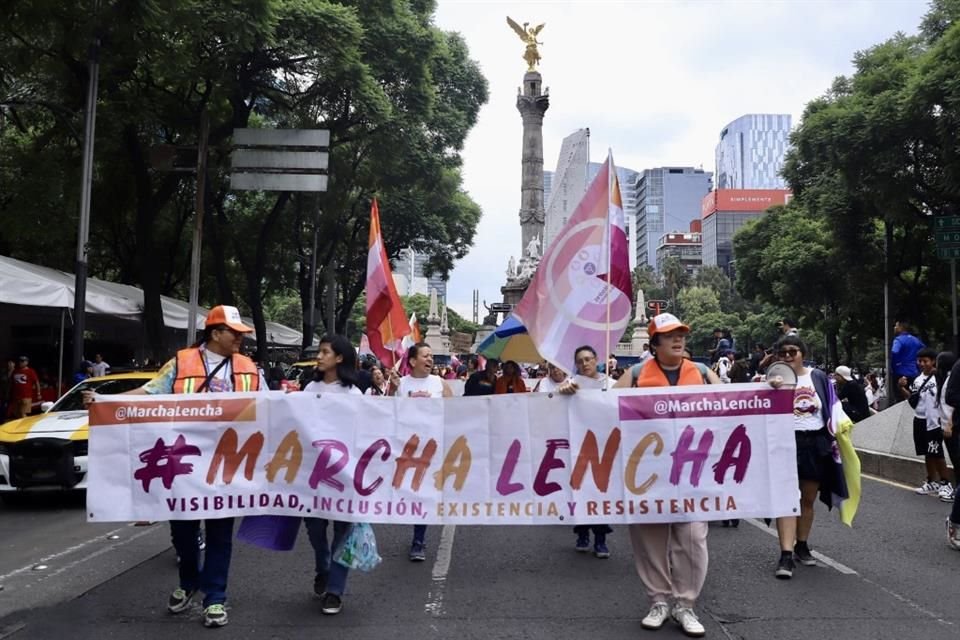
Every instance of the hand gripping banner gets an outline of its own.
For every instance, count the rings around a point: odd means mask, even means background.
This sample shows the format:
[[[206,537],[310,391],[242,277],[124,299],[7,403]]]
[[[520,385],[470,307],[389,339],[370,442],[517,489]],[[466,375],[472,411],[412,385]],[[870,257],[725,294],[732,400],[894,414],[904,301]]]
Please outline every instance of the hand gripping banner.
[[[578,392],[575,396],[528,394],[440,399],[398,398],[283,392],[152,396],[98,396],[90,411],[88,516],[91,521],[121,521],[199,519],[262,514],[321,517],[353,522],[447,524],[537,524],[644,523],[783,516],[799,513],[791,392],[754,384],[735,385]]]

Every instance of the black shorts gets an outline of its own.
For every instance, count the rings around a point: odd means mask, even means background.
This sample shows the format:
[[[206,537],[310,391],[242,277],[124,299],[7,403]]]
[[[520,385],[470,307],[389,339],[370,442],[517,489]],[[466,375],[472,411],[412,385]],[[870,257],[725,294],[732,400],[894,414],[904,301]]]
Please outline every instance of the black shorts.
[[[831,460],[831,444],[829,435],[826,428],[814,431],[795,431],[797,456],[798,478],[802,481],[809,481],[822,482]]]
[[[916,455],[933,458],[944,458],[943,432],[941,427],[933,430],[927,430],[927,422],[925,418],[920,418],[914,417],[913,422],[913,436]]]

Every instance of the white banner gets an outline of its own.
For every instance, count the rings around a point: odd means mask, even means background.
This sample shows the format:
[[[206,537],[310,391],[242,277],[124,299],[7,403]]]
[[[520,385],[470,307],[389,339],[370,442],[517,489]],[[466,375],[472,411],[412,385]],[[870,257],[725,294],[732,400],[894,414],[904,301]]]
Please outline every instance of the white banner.
[[[791,392],[754,384],[582,392],[570,397],[534,393],[446,399],[390,398],[338,394],[268,393],[147,396],[99,396],[90,411],[88,515],[91,521],[120,521],[198,519],[261,514],[326,517],[338,520],[377,523],[466,524],[565,524],[694,521],[797,514],[798,494]]]

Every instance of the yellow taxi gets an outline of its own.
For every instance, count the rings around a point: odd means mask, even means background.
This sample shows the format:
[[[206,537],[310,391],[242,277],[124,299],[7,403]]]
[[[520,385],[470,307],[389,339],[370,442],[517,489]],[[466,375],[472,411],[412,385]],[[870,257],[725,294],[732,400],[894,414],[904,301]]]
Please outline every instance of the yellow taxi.
[[[294,389],[301,389],[312,380],[313,372],[318,360],[313,360],[307,360],[296,362],[290,366],[286,373],[286,379],[290,386],[296,385]]]
[[[44,413],[0,424],[0,499],[8,498],[25,489],[86,489],[88,442],[88,413],[83,404],[82,391],[93,390],[100,394],[117,394],[139,387],[156,376],[157,372],[129,372],[89,378],[77,384],[56,402],[43,404]]]

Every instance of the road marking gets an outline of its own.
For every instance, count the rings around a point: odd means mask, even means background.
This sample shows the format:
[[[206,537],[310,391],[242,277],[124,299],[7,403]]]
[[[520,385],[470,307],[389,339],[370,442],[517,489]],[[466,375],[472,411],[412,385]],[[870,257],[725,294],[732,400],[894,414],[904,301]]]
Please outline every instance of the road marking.
[[[444,525],[442,531],[435,561],[432,570],[432,586],[429,592],[425,606],[425,612],[433,617],[440,617],[444,614],[443,603],[446,580],[452,558],[452,549],[455,536],[456,525]]]
[[[0,628],[0,640],[3,640],[26,628],[26,624],[21,622],[17,622],[7,626]]]
[[[111,552],[144,536],[154,533],[156,531],[150,528],[146,528],[140,532],[133,535],[126,539],[113,543],[70,563],[51,573],[44,575],[44,578],[51,578],[104,554]]]
[[[954,627],[953,623],[944,619],[938,614],[922,607],[911,600],[895,592],[872,580],[861,575],[856,571],[816,551],[811,551],[812,555],[819,561],[843,574],[854,575],[864,582],[878,589],[922,614],[945,626]],[[747,519],[743,521],[776,538],[778,537],[775,528],[768,527],[761,521]],[[912,487],[904,487],[910,489]]]
[[[825,565],[830,567],[842,574],[849,575],[859,575],[857,571],[817,551],[811,551],[811,554],[819,561]],[[777,532],[775,528],[769,527],[762,522],[752,519],[742,520],[773,537],[778,538]]]
[[[124,525],[124,526],[104,534],[100,534],[93,538],[53,554],[49,555],[31,563],[21,568],[0,576],[0,582],[23,573],[30,571],[38,564],[50,564],[50,561],[57,559],[78,551],[95,543],[102,543],[107,536],[118,534],[122,532],[133,525]]]

